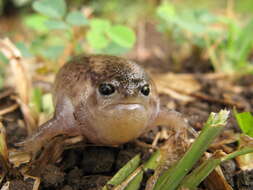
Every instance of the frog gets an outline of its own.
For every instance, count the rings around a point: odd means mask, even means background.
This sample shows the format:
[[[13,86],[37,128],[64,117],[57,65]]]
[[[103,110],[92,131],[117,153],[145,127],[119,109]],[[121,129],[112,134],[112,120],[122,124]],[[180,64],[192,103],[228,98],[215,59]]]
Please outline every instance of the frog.
[[[43,124],[31,135],[26,138],[21,144],[35,154],[52,139],[57,136],[62,135],[70,137],[81,136],[88,142],[96,145],[111,146],[117,146],[135,140],[143,134],[156,126],[163,126],[174,129],[178,135],[183,133],[188,129],[188,124],[179,112],[161,106],[158,92],[155,84],[150,74],[134,61],[126,58],[110,55],[80,55],[74,57],[59,69],[56,75],[53,87],[53,99],[55,110],[52,118]]]

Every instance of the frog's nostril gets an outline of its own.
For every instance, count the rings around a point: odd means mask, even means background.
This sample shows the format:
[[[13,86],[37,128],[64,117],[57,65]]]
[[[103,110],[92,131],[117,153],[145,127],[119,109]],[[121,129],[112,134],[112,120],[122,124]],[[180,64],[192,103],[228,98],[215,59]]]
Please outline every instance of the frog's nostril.
[[[137,95],[137,93],[135,89],[123,89],[122,93],[124,97],[125,98],[129,97],[133,97]]]

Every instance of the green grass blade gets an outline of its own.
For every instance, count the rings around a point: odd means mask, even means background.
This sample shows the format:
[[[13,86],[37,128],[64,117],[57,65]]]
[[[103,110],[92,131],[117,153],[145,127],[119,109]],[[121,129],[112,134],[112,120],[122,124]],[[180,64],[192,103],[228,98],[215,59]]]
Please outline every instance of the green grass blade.
[[[239,113],[235,110],[234,109],[234,114],[236,118],[237,122],[239,126],[243,132],[245,134],[251,137],[253,137],[253,117],[251,113],[249,112],[245,112]]]
[[[181,181],[194,165],[197,162],[213,141],[220,133],[223,128],[226,124],[227,119],[230,111],[222,110],[217,114],[215,113],[211,113],[200,135],[199,136],[191,146],[190,148],[185,154],[181,160],[174,166],[170,169],[168,170],[159,178],[154,190],[173,190],[177,188]]]
[[[132,159],[122,168],[111,178],[103,188],[103,190],[110,190],[107,187],[107,185],[111,185],[115,186],[120,184],[121,183],[136,169],[139,165],[141,160],[140,155],[139,153],[138,155],[137,155]]]

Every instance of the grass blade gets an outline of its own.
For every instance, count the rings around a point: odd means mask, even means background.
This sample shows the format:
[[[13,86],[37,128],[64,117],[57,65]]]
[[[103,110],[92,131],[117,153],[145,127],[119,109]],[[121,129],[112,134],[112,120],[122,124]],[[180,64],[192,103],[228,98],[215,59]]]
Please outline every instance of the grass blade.
[[[222,110],[217,114],[218,113],[211,113],[200,135],[199,136],[191,146],[189,150],[188,150],[180,161],[174,166],[168,170],[159,178],[157,183],[155,186],[154,190],[173,190],[177,188],[181,181],[194,165],[200,158],[207,149],[208,147],[213,141],[220,133],[223,128],[226,124],[227,119],[230,111]]]
[[[138,154],[132,159],[122,168],[111,178],[103,188],[102,190],[110,190],[106,187],[109,186],[114,186],[118,185],[124,181],[139,165],[141,160],[140,155]]]

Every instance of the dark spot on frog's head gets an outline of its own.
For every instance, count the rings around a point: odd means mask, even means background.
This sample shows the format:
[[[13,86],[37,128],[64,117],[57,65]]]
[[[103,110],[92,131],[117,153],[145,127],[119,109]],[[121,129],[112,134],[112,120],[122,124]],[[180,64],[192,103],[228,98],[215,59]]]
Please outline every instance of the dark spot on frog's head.
[[[137,64],[132,61],[122,58],[114,56],[102,55],[98,55],[100,56],[94,56],[90,58],[90,75],[93,85],[96,86],[100,85],[102,83],[112,83],[115,87],[118,92],[124,95],[133,95],[139,91],[136,89],[139,89],[149,81],[148,77],[143,69]]]

